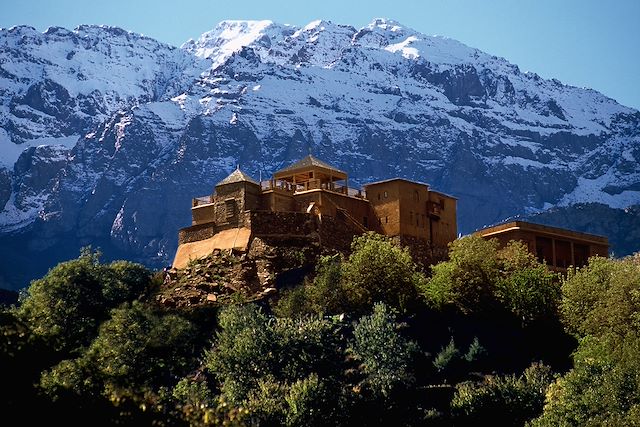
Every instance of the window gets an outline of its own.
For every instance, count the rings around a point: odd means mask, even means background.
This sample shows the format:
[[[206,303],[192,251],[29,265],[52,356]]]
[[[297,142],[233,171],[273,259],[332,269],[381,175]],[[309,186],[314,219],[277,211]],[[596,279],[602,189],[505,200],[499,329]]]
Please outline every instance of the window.
[[[442,210],[446,209],[445,208],[445,201],[444,199],[440,199],[439,202],[441,211]]]
[[[388,192],[386,191],[385,190],[383,194],[384,198],[387,198],[388,196]]]
[[[377,198],[379,201],[381,199],[381,195],[382,194],[378,193]]]
[[[419,214],[416,214],[416,226],[419,227],[420,225],[420,218]]]
[[[386,216],[385,219],[385,223],[388,223],[388,216]]]
[[[236,213],[236,203],[235,199],[227,199],[229,200],[225,200],[225,212],[227,220],[228,220],[234,217]]]
[[[368,227],[368,219],[365,215],[365,217],[363,217],[363,225],[366,227]]]
[[[418,202],[419,200],[419,193],[416,189],[414,192],[414,197],[413,195],[414,201]]]

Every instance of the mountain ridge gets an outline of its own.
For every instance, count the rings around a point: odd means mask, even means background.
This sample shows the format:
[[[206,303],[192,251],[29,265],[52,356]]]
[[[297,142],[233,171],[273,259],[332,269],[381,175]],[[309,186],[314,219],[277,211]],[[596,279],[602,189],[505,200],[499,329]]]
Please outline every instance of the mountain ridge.
[[[520,71],[517,65],[444,37],[427,36],[391,20],[377,19],[361,29],[320,20],[301,28],[267,21],[224,21],[198,39],[175,47],[115,27],[79,26],[75,31],[53,28],[41,33],[23,26],[0,31],[0,156],[5,164],[0,167],[0,234],[22,235],[27,250],[37,254],[45,246],[73,242],[68,248],[99,241],[106,244],[105,252],[118,253],[154,266],[167,264],[175,249],[177,228],[188,225],[190,198],[212,192],[212,186],[239,164],[254,177],[265,176],[310,152],[346,171],[355,185],[395,176],[423,181],[460,199],[459,222],[462,233],[516,214],[529,214],[578,203],[600,202],[619,210],[640,203],[640,113],[593,90],[582,89]]]

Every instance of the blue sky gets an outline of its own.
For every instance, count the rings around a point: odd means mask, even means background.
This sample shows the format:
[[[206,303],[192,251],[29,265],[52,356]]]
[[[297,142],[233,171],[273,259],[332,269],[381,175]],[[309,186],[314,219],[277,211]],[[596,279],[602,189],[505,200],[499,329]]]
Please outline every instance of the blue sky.
[[[290,1],[245,0],[231,1],[205,0],[112,0],[97,2],[82,0],[0,0],[0,27],[8,27],[23,24],[42,30],[55,25],[71,29],[80,24],[109,24],[144,34],[177,46],[190,38],[196,38],[223,19],[265,19],[302,26],[317,18],[359,27],[366,25],[375,17],[389,18],[427,34],[437,34],[453,38],[492,54],[504,57],[516,64],[524,71],[533,71],[546,78],[554,77],[568,84],[593,88],[625,105],[640,109],[640,0],[387,0],[350,1],[346,0]]]

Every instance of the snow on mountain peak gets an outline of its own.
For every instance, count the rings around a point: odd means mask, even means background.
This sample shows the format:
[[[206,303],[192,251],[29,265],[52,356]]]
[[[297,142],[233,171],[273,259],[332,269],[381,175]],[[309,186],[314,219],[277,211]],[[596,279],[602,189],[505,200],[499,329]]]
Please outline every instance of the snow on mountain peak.
[[[221,22],[212,30],[202,34],[197,41],[190,40],[181,47],[200,58],[214,60],[213,68],[220,65],[234,53],[266,36],[267,37],[280,34],[291,26],[275,24],[269,20],[254,21],[250,20],[226,20]]]
[[[397,21],[385,18],[374,18],[370,24],[366,27],[370,29],[380,28],[384,30],[388,30],[393,32],[397,32],[401,31],[406,28],[401,24]]]
[[[308,24],[303,28],[304,30],[309,31],[321,26],[322,25],[324,21],[322,20],[314,20]]]

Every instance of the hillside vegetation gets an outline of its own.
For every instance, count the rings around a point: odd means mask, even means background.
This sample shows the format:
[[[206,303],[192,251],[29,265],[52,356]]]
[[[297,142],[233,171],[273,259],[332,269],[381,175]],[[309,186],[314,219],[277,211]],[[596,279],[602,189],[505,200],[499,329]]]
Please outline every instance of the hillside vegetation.
[[[58,265],[24,291],[17,305],[0,310],[0,367],[3,415],[28,424],[60,421],[68,425],[276,425],[299,426],[322,425],[446,425],[617,426],[640,424],[640,256],[619,259],[592,258],[588,265],[563,277],[549,271],[517,241],[500,250],[496,243],[471,236],[451,243],[449,260],[433,266],[427,274],[416,267],[408,253],[381,235],[369,234],[355,238],[349,255],[324,255],[303,282],[257,299],[241,292],[206,304],[162,304],[165,276],[128,261],[101,263],[99,253],[84,249],[79,258]]]

